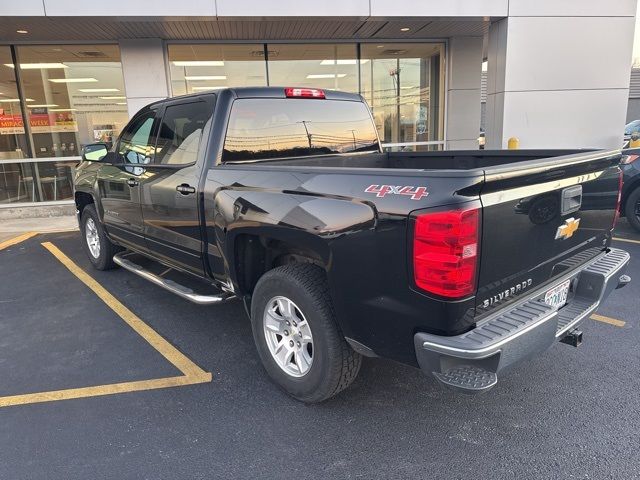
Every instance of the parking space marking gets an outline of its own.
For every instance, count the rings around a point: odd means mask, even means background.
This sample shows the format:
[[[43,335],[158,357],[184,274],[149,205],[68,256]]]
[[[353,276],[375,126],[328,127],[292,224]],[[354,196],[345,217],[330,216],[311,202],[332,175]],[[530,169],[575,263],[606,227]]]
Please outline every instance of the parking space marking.
[[[625,321],[618,320],[613,318],[597,314],[592,314],[590,318],[594,320],[612,325],[619,327],[623,327],[626,323]]]
[[[0,250],[2,250],[10,246],[12,246],[28,239],[38,234],[38,232],[27,232],[25,233],[0,243]]]
[[[620,237],[614,237],[611,239],[618,241],[626,242],[631,243],[640,244],[640,241],[638,240],[628,239]]]
[[[211,373],[205,371],[193,362],[132,312],[96,281],[77,265],[51,242],[45,242],[41,244],[72,273],[88,287],[138,334],[142,337],[167,360],[184,374],[180,376],[77,388],[0,397],[0,407],[99,396],[172,387],[183,386],[209,382],[213,379]]]
[[[116,394],[189,385],[203,382],[194,380],[188,376],[178,376],[148,380],[125,382],[121,383],[60,390],[0,397],[0,407],[21,405],[64,400]]]

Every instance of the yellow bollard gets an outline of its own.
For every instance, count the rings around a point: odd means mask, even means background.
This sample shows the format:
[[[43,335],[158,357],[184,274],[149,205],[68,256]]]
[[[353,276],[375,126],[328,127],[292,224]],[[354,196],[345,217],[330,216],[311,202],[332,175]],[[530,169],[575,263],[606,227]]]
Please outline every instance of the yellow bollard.
[[[640,148],[640,133],[636,132],[634,132],[631,136],[628,148]]]
[[[510,150],[514,150],[519,149],[519,139],[516,137],[512,137],[508,139],[508,149]]]

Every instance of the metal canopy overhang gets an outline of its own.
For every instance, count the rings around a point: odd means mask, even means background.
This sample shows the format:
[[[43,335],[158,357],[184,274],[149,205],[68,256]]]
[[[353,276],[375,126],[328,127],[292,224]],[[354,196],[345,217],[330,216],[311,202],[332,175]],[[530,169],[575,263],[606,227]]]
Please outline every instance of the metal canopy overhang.
[[[173,41],[282,41],[391,39],[396,40],[409,40],[443,38],[455,36],[482,36],[487,33],[492,17],[427,18],[388,19],[370,18],[363,19],[348,17],[320,18],[312,20],[296,18],[242,19],[221,19],[201,17],[202,19],[171,17],[160,18],[156,17],[42,17],[0,17],[0,43],[85,42],[103,42],[129,38],[157,38]],[[17,34],[18,29],[28,30],[28,34]],[[404,32],[400,29],[407,27],[411,30]]]

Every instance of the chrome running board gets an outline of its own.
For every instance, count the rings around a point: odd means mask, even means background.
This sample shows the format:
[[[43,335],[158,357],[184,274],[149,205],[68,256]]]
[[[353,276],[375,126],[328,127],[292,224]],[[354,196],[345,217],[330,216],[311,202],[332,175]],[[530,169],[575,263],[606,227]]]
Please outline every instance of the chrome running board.
[[[204,305],[218,304],[226,301],[234,297],[233,293],[223,292],[211,295],[200,294],[191,289],[172,280],[164,278],[125,258],[131,252],[123,252],[114,255],[113,260],[116,264],[129,271],[134,273],[147,280],[177,295],[194,303]]]

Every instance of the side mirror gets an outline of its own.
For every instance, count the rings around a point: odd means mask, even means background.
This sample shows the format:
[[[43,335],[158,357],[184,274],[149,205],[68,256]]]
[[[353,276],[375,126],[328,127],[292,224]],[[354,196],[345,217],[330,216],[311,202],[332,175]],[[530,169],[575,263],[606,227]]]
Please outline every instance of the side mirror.
[[[96,143],[84,146],[82,150],[82,157],[83,161],[98,162],[102,160],[108,153],[108,146],[103,143]]]

